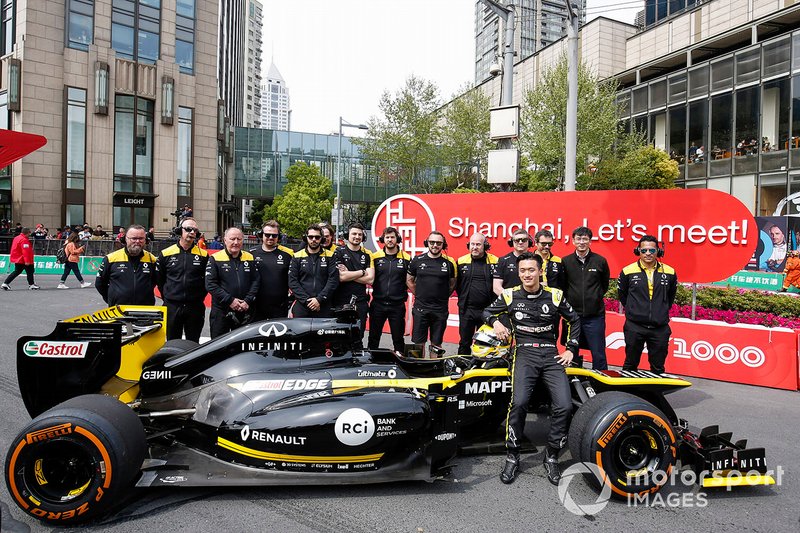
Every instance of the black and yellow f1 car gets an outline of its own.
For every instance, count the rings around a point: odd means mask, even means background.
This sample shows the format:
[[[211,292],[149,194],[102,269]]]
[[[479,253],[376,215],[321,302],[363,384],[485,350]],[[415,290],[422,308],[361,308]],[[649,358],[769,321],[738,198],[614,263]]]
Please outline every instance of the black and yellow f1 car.
[[[200,346],[188,341],[165,342],[164,307],[120,306],[62,321],[46,337],[21,337],[16,350],[21,395],[33,420],[14,440],[6,459],[5,478],[14,502],[25,512],[44,521],[60,524],[82,521],[101,514],[120,504],[133,486],[207,486],[368,483],[402,480],[434,480],[447,473],[452,460],[458,453],[502,451],[502,438],[496,435],[504,420],[511,391],[507,359],[497,356],[496,341],[486,334],[477,334],[475,355],[423,361],[386,350],[362,350],[353,313],[334,319],[288,319],[250,324]],[[568,444],[574,459],[596,464],[615,493],[621,496],[655,491],[678,461],[713,481],[724,477],[710,475],[734,471],[751,472],[748,483],[769,484],[763,448],[749,448],[713,427],[694,435],[667,402],[664,395],[690,385],[686,380],[643,372],[603,372],[569,368],[575,409]]]

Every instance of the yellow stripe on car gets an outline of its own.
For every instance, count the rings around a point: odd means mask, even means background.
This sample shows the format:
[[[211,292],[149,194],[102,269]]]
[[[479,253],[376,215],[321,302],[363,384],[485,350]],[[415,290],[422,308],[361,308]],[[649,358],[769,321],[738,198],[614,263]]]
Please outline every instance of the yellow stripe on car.
[[[378,461],[385,454],[381,453],[355,456],[307,456],[282,454],[265,452],[240,445],[218,436],[218,445],[223,448],[233,452],[253,458],[274,461],[302,462],[303,463],[361,463]]]
[[[774,479],[771,475],[751,474],[743,473],[739,475],[732,475],[728,474],[718,477],[705,477],[702,482],[702,486],[711,488],[718,487],[746,486],[765,485],[773,485],[776,483]]]

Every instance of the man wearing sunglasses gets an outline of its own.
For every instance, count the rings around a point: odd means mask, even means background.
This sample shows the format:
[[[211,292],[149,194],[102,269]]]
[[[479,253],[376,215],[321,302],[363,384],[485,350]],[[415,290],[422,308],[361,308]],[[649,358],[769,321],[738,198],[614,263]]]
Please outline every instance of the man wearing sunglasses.
[[[312,317],[333,317],[330,304],[331,298],[339,283],[339,274],[332,251],[322,249],[322,241],[323,237],[322,228],[316,224],[311,224],[307,229],[303,239],[307,246],[295,254],[290,263],[289,274],[289,286],[295,299],[291,311],[294,318]]]
[[[415,257],[410,263],[407,276],[407,286],[415,298],[412,310],[413,321],[412,334],[412,343],[423,344],[430,339],[430,355],[444,355],[444,349],[441,347],[449,313],[449,297],[455,288],[456,278],[456,266],[454,261],[442,253],[446,246],[445,236],[437,231],[432,231],[425,242],[429,251]]]
[[[350,303],[351,299],[355,297],[356,311],[360,321],[362,338],[365,331],[369,305],[369,298],[366,291],[366,286],[374,281],[375,272],[371,254],[362,245],[365,235],[363,225],[357,222],[348,226],[348,237],[344,246],[337,247],[334,254],[339,274],[339,284],[333,295],[333,304],[334,308]]]
[[[180,339],[184,336],[188,340],[199,342],[205,319],[205,309],[204,300],[207,293],[205,286],[205,272],[208,261],[208,254],[196,244],[200,231],[194,218],[185,218],[177,229],[179,233],[179,242],[163,250],[156,263],[156,282],[164,304],[167,308],[167,340]]]
[[[155,256],[145,249],[146,232],[143,226],[136,224],[127,227],[123,242],[124,247],[105,256],[97,273],[95,286],[106,303],[110,306],[121,304],[136,305],[154,305],[155,301],[154,290],[156,279]]]
[[[623,370],[637,371],[644,346],[647,345],[649,366],[654,373],[661,374],[665,373],[665,362],[668,352],[671,330],[669,326],[669,311],[674,302],[677,289],[677,276],[674,269],[658,260],[664,253],[654,236],[646,235],[640,238],[638,247],[633,252],[640,258],[635,262],[623,268],[618,279],[618,297],[624,308],[626,319],[623,329],[626,355]]]
[[[260,280],[260,286],[256,304],[254,320],[258,321],[274,318],[284,318],[288,316],[289,299],[288,276],[290,263],[294,254],[292,250],[283,246],[279,245],[280,231],[279,223],[274,220],[269,220],[263,224],[260,234],[262,241],[261,246],[249,250],[256,259]]]
[[[554,237],[551,231],[544,229],[537,232],[534,237],[537,250],[536,253],[541,256],[544,262],[542,273],[542,283],[546,286],[553,288],[560,288],[560,278],[562,267],[562,262],[561,258],[551,253],[554,242]]]
[[[509,246],[512,246],[513,251],[499,259],[493,277],[493,291],[496,295],[500,295],[504,289],[510,288],[520,285],[521,281],[518,274],[517,263],[517,258],[532,246],[533,242],[528,232],[523,229],[517,229],[509,240]]]

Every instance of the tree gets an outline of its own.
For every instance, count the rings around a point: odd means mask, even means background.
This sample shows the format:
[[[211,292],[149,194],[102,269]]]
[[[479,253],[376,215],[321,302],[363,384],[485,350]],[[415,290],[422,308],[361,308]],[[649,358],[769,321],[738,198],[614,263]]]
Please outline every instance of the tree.
[[[383,93],[378,106],[384,117],[373,117],[367,122],[368,128],[367,136],[362,139],[353,139],[354,143],[360,145],[365,158],[374,161],[379,168],[380,175],[387,179],[400,181],[400,190],[415,190],[415,192],[425,192],[428,185],[422,178],[425,170],[432,168],[439,162],[437,144],[439,140],[439,129],[436,111],[440,105],[438,88],[432,83],[412,75],[406,81],[405,86],[393,95],[387,91]]]
[[[276,196],[272,204],[265,205],[261,213],[261,220],[275,219],[280,223],[283,231],[289,235],[298,236],[303,234],[309,224],[329,219],[332,208],[331,194],[332,190],[331,180],[321,175],[318,166],[310,166],[303,162],[299,162],[289,167],[286,174],[287,182],[283,189],[282,194]]]
[[[624,158],[618,166],[618,173],[615,180],[611,182],[612,187],[606,187],[613,189],[667,189],[675,187],[675,180],[679,175],[678,163],[669,157],[667,153],[661,149],[646,145],[630,151]]]
[[[565,162],[567,83],[567,57],[562,57],[555,67],[545,72],[540,83],[525,94],[522,110],[519,147],[530,158],[534,171],[528,186],[528,190],[556,190],[562,187]],[[601,161],[605,158],[613,156],[613,148],[617,135],[617,126],[620,114],[615,98],[616,83],[602,82],[581,62],[578,71],[578,139],[576,168],[578,175],[585,173],[590,161]]]
[[[490,100],[480,88],[472,88],[468,85],[459,90],[460,96],[456,96],[444,109],[444,123],[441,134],[442,163],[449,169],[448,176],[456,179],[447,180],[448,186],[438,192],[448,192],[460,188],[475,186],[476,176],[473,167],[486,170],[487,152],[492,144],[489,137],[490,117]]]

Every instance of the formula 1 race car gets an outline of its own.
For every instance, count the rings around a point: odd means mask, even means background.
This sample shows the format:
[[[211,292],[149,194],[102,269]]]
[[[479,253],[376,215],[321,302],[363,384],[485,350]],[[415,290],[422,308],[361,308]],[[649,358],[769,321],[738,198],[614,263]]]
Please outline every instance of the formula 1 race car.
[[[363,350],[352,309],[330,319],[284,319],[250,324],[202,345],[184,340],[165,342],[165,307],[119,306],[59,322],[52,333],[44,337],[21,337],[16,350],[21,397],[34,420],[13,440],[5,464],[6,482],[13,499],[25,512],[41,520],[58,524],[76,523],[103,514],[120,504],[133,486],[216,486],[369,483],[403,480],[434,480],[447,474],[453,458],[460,453],[502,451],[502,436],[496,436],[505,418],[510,395],[509,364],[492,332],[476,333],[474,355],[431,360],[413,358],[388,350]],[[744,441],[734,443],[714,426],[694,435],[676,414],[663,395],[691,385],[683,379],[644,372],[595,371],[569,367],[575,410],[568,438],[573,459],[595,464],[606,479],[588,478],[597,485],[607,482],[618,496],[656,491],[675,463],[705,474],[703,483],[727,478],[713,475],[734,470],[752,474],[735,478],[744,484],[768,484],[764,448],[747,449]]]

